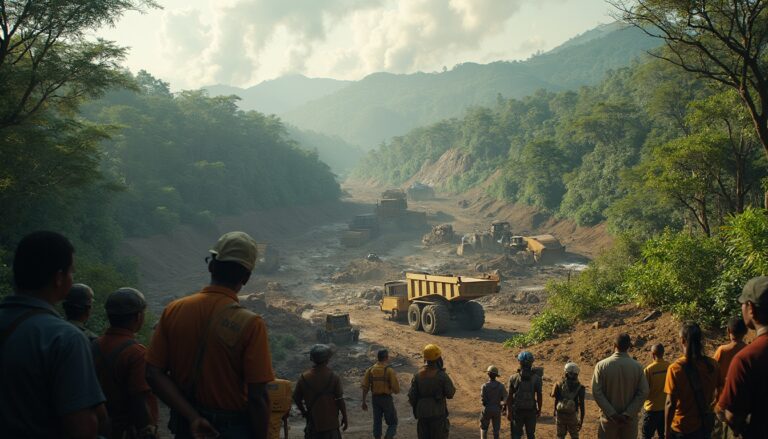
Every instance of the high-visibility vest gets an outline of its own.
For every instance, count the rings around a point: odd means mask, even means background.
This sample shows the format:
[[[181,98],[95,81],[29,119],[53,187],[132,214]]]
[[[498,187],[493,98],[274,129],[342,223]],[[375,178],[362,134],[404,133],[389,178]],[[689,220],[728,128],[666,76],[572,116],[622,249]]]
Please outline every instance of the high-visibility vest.
[[[281,379],[277,379],[267,384],[267,390],[270,400],[271,408],[269,434],[269,439],[279,439],[281,430],[283,425],[282,420],[283,416],[290,411],[292,403],[292,390],[290,381]]]

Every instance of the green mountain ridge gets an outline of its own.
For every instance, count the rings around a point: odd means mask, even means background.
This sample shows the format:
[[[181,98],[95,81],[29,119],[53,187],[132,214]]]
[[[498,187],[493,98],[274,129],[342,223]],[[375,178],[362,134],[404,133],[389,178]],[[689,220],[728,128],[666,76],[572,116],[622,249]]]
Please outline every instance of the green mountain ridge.
[[[444,119],[462,116],[468,107],[494,104],[500,95],[506,98],[523,98],[542,88],[552,91],[561,91],[598,83],[608,71],[630,65],[634,60],[658,46],[658,41],[648,36],[640,29],[613,24],[601,26],[577,37],[552,51],[523,61],[506,62],[500,61],[488,64],[463,63],[446,72],[405,74],[375,73],[323,97],[311,101],[281,115],[284,120],[301,128],[338,136],[350,143],[360,145],[368,149],[419,126],[424,126]]]
[[[279,114],[301,106],[308,102],[333,93],[349,85],[350,81],[346,81],[327,78],[310,78],[297,74],[283,76],[272,80],[264,81],[253,87],[243,88],[221,84],[203,87],[211,97],[235,95],[240,97],[239,108],[246,111],[254,110],[267,114]]]

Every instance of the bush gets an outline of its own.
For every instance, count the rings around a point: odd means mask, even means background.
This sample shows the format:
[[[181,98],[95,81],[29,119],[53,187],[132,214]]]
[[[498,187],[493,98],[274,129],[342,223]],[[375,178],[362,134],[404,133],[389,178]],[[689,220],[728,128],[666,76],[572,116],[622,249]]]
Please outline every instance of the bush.
[[[548,283],[546,288],[549,295],[546,309],[532,320],[530,329],[527,333],[515,336],[504,342],[507,347],[521,347],[541,342],[569,328],[578,321],[600,310],[626,302],[628,298],[621,289],[626,270],[639,255],[639,243],[630,236],[619,237],[615,247],[591,263],[586,270],[570,281],[557,281]]]

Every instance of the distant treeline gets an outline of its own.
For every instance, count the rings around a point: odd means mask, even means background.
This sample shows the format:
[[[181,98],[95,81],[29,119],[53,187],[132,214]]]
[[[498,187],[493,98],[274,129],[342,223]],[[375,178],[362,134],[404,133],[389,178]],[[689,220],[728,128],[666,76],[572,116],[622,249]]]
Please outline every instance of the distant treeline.
[[[492,175],[497,176],[490,190],[492,195],[514,202],[528,204],[554,215],[574,219],[579,225],[591,225],[607,221],[614,232],[630,231],[648,238],[669,227],[676,230],[692,227],[710,235],[729,214],[742,212],[749,205],[763,205],[761,177],[765,176],[765,155],[755,137],[753,125],[734,91],[707,86],[662,61],[648,60],[642,64],[612,72],[597,86],[559,93],[540,91],[524,99],[499,99],[496,106],[471,108],[462,119],[449,119],[393,139],[368,154],[353,174],[359,177],[374,178],[384,183],[398,185],[413,177],[425,163],[435,163],[448,149],[456,149],[465,155],[471,164],[469,171],[454,175],[441,189],[459,192],[484,182]]]
[[[277,117],[238,110],[233,97],[210,98],[198,90],[172,94],[167,84],[142,71],[136,77],[127,74],[98,100],[85,100],[67,113],[61,107],[45,111],[19,124],[0,128],[0,202],[3,206],[0,234],[0,296],[11,291],[10,260],[15,243],[26,233],[40,228],[61,231],[74,241],[77,254],[76,281],[92,284],[100,295],[122,285],[135,285],[138,279],[132,262],[119,256],[118,248],[125,236],[164,233],[182,223],[208,225],[218,216],[280,206],[313,203],[338,199],[340,188],[328,166],[288,137],[288,132]],[[97,317],[93,328],[98,329],[103,322]]]

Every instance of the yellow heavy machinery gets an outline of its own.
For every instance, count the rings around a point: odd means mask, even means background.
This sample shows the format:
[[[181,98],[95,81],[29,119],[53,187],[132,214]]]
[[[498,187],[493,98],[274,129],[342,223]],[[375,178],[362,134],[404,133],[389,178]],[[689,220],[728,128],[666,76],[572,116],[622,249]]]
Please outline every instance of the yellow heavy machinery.
[[[490,275],[480,278],[446,275],[434,275],[419,273],[406,273],[406,281],[386,282],[383,300],[380,303],[380,309],[394,319],[403,319],[405,315],[412,329],[424,331],[431,334],[440,334],[447,330],[451,320],[456,320],[464,330],[480,330],[485,323],[485,313],[481,304],[474,300],[484,296],[499,293],[499,277]]]

